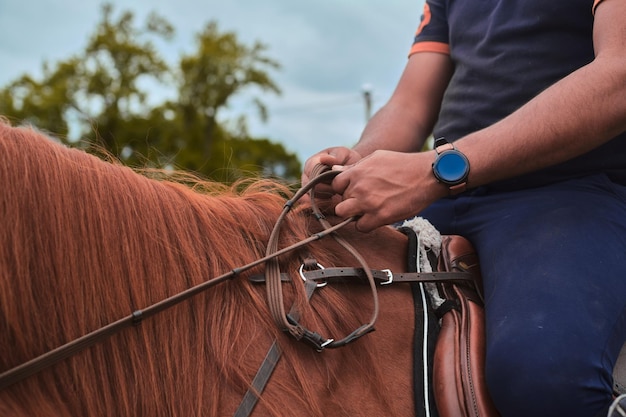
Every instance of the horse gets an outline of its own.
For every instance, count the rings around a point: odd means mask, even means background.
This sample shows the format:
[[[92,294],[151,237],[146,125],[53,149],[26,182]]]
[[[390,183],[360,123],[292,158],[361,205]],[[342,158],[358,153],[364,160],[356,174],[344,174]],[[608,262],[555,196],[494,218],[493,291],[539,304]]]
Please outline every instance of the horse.
[[[13,127],[4,119],[0,124],[0,372],[6,371],[136,311],[264,256],[271,230],[291,191],[276,181],[258,180],[226,186],[166,172],[138,171],[61,144],[32,127]],[[379,313],[376,330],[344,347],[318,352],[282,331],[269,315],[264,285],[249,280],[265,271],[261,264],[200,293],[175,306],[120,331],[0,391],[0,416],[233,416],[274,340],[283,353],[254,410],[252,416],[414,416],[413,385],[413,333],[415,324],[413,294],[409,284],[396,284],[378,288]],[[374,304],[369,286],[342,282],[318,289],[308,301],[298,271],[304,259],[313,257],[319,266],[356,266],[354,258],[332,239],[322,239],[279,257],[280,270],[292,279],[283,285],[285,307],[296,305],[304,325],[326,335],[347,335],[370,317]],[[348,226],[336,232],[355,247],[372,268],[406,272],[407,236],[387,226],[365,235]],[[307,206],[296,207],[285,219],[278,246],[286,247],[321,230]]]

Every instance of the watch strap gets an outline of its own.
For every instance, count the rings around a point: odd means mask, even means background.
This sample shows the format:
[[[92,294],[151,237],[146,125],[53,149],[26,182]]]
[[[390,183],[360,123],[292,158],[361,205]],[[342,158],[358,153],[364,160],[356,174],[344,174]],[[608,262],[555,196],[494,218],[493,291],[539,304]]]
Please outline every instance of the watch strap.
[[[438,154],[446,150],[450,150],[454,149],[454,145],[446,140],[445,137],[439,137],[434,140],[434,148],[437,152]]]
[[[467,181],[464,182],[456,185],[449,186],[449,189],[450,195],[456,195],[461,193],[467,190]]]
[[[444,143],[439,145],[435,147],[435,152],[436,150],[437,154],[440,154],[445,151],[450,150],[454,150],[455,148],[453,144],[448,142],[446,142]]]

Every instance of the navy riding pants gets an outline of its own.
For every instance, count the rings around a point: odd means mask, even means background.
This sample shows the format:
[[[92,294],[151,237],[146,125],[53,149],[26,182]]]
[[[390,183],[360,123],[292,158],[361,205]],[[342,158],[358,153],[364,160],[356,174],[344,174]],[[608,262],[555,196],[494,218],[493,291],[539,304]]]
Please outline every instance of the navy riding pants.
[[[480,258],[484,287],[486,319],[486,378],[490,394],[503,417],[592,417],[610,404],[612,393],[612,370],[620,349],[626,340],[626,187],[612,182],[602,174],[531,189],[505,192],[495,192],[482,188],[439,201],[420,214],[431,222],[441,233],[462,235],[472,242]]]

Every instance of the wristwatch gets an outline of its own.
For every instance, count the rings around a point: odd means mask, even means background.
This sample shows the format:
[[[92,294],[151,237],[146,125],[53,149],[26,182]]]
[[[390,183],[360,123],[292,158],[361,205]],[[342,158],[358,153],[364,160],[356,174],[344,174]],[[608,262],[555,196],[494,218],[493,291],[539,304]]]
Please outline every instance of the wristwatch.
[[[464,154],[457,150],[455,146],[444,138],[441,137],[436,139],[434,145],[437,156],[432,166],[434,175],[438,181],[448,186],[451,195],[455,195],[466,190],[468,177],[470,168],[468,159]]]

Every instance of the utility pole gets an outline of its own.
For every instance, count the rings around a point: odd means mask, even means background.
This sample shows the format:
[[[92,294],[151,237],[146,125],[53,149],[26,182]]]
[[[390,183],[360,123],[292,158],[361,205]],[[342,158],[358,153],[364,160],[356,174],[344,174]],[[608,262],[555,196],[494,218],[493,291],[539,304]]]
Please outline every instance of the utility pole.
[[[372,91],[371,85],[365,83],[362,87],[363,95],[365,103],[365,113],[366,123],[368,122],[371,117],[372,107],[372,96],[371,89]]]

